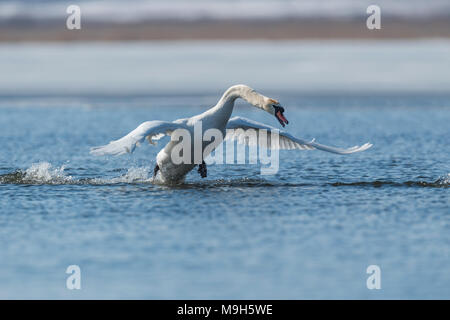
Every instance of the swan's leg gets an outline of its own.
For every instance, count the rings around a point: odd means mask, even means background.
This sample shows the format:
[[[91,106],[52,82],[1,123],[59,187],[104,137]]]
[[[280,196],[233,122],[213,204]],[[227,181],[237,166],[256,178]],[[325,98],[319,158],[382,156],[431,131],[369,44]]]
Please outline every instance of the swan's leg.
[[[153,171],[153,178],[155,178],[157,174],[157,173],[160,169],[158,165],[156,165]]]
[[[203,160],[201,165],[200,163],[199,165],[198,172],[199,172],[202,178],[208,177],[207,176],[207,169],[206,164]]]

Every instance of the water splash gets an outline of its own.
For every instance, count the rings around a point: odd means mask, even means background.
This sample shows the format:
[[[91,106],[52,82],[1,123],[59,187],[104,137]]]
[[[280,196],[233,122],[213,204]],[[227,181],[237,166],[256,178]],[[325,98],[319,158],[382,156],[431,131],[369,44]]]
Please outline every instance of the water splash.
[[[72,176],[67,175],[64,171],[66,166],[57,167],[53,167],[50,163],[46,162],[33,163],[29,168],[24,171],[18,170],[12,173],[3,175],[0,176],[0,183],[8,184],[68,184],[74,181]]]
[[[65,167],[64,165],[58,168],[54,168],[50,163],[46,162],[39,162],[41,163],[32,164],[30,168],[26,169],[23,179],[25,182],[46,183],[44,184],[52,183],[56,183],[58,184],[70,182],[74,179],[70,176],[67,176],[64,171]]]
[[[26,184],[73,185],[104,185],[127,184],[154,184],[170,186],[159,181],[154,181],[149,167],[132,167],[128,169],[126,173],[117,177],[108,178],[104,177],[76,179],[65,172],[65,166],[57,167],[53,167],[49,162],[40,162],[31,165],[27,170],[17,170],[11,173],[0,175],[0,184]],[[188,182],[171,186],[174,188],[201,188],[240,187],[301,187],[322,186],[347,187],[372,187],[376,188],[387,187],[417,187],[450,188],[450,173],[441,177],[434,181],[425,181],[421,180],[407,181],[376,180],[370,181],[344,182],[299,182],[289,183],[277,181],[270,181],[263,179],[257,179],[244,177],[235,179],[214,179],[197,182]]]
[[[75,185],[94,185],[117,184],[124,183],[128,184],[141,183],[149,183],[153,182],[153,178],[149,174],[150,171],[148,167],[135,167],[129,168],[125,174],[117,177],[109,178],[90,178],[76,179],[65,172],[66,167],[64,165],[60,167],[53,167],[49,162],[38,162],[40,163],[35,163],[25,170],[17,170],[11,173],[0,175],[0,183],[5,184],[33,184],[66,185],[70,184]]]
[[[87,180],[92,184],[108,184],[129,183],[127,184],[136,183],[151,183],[154,179],[149,175],[150,169],[149,167],[133,167],[128,169],[127,173],[121,176],[108,179],[102,178],[96,178]]]
[[[447,175],[440,177],[437,181],[436,179],[435,183],[440,185],[449,187],[450,185],[450,173],[447,174]]]

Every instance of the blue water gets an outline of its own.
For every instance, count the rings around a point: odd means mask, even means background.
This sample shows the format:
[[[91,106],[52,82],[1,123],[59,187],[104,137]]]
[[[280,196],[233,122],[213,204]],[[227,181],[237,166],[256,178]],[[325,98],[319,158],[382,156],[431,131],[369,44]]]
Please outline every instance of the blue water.
[[[120,137],[145,120],[171,120],[199,113],[215,103],[216,96],[162,96],[0,97],[0,298],[387,298],[450,298],[450,145],[450,95],[300,95],[292,92],[275,95],[285,105],[289,132],[305,139],[315,138],[320,143],[345,147],[369,141],[375,145],[365,152],[343,157],[318,151],[280,151],[280,171],[275,176],[260,176],[259,165],[213,165],[208,168],[208,177],[202,180],[196,170],[189,173],[185,184],[177,186],[154,185],[151,181],[154,158],[165,139],[157,147],[143,146],[132,155],[96,158],[89,154],[89,148]],[[240,103],[233,113],[276,126],[278,122],[269,115]],[[81,290],[66,290],[66,267],[80,265],[82,275]],[[373,263],[381,268],[381,290],[368,290],[366,268]]]

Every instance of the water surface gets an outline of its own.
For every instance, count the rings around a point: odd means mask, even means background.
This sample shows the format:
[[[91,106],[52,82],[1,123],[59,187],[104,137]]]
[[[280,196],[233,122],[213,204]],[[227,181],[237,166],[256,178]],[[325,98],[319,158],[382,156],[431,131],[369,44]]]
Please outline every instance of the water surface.
[[[165,186],[152,183],[151,176],[155,156],[160,147],[142,146],[132,155],[96,158],[89,154],[89,148],[123,136],[143,121],[153,119],[170,120],[199,113],[214,103],[216,98],[209,95],[189,96],[166,96],[2,97],[0,103],[0,298],[351,298],[450,298],[450,216],[449,185],[450,97],[445,95],[353,95],[327,96],[299,95],[293,92],[276,96],[286,108],[289,132],[305,139],[315,138],[320,143],[346,147],[371,141],[374,145],[369,151],[348,156],[340,156],[317,151],[280,151],[280,171],[274,176],[261,176],[259,165],[215,165],[208,168],[208,177],[203,179],[193,170],[183,185]],[[82,291],[68,291],[65,286],[67,265],[78,264],[82,271]],[[372,292],[366,288],[366,267],[372,264],[380,265],[382,272],[382,290]],[[239,103],[233,113],[276,126],[274,117]]]

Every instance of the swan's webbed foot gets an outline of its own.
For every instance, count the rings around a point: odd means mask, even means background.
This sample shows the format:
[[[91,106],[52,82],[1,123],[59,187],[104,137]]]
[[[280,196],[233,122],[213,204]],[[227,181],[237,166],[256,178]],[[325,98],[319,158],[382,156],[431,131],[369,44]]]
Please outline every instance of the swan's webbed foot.
[[[206,164],[203,160],[201,165],[200,163],[199,165],[198,172],[199,172],[202,178],[208,177],[207,176],[207,169]]]
[[[158,165],[156,165],[153,171],[153,178],[155,178],[157,174],[157,173],[160,169]]]

